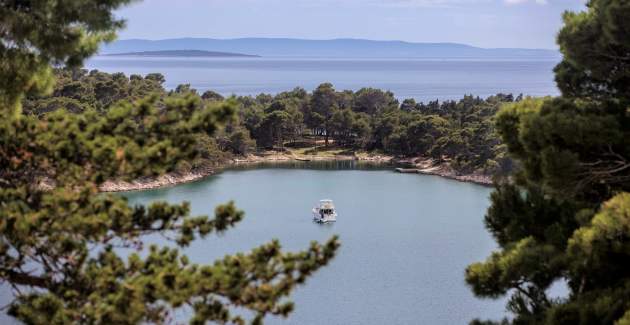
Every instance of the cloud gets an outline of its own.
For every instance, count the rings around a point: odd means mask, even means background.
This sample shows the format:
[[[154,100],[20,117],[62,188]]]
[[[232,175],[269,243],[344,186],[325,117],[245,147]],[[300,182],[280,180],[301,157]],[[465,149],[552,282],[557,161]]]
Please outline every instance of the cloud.
[[[504,0],[506,4],[512,5],[521,4],[525,3],[534,2],[541,5],[545,5],[549,2],[546,0]]]
[[[494,1],[505,1],[503,0],[317,0],[318,3],[329,1],[336,4],[345,4],[364,5],[380,7],[388,7],[411,8],[417,7],[422,8],[459,8],[471,5],[476,5],[484,3],[491,3]],[[312,0],[292,0],[295,1],[305,1],[312,2]]]
[[[510,5],[514,5],[530,3],[535,3],[541,5],[547,5],[551,0],[333,0],[337,3],[355,3],[388,7],[415,7],[438,8],[459,8],[474,5],[498,3],[502,2]],[[318,0],[322,2],[327,0]],[[585,0],[577,0],[584,2]]]
[[[388,1],[379,1],[375,2],[382,6],[399,7],[436,7],[441,8],[458,7],[462,5],[470,4],[471,0],[390,0]],[[482,0],[475,0],[475,2],[487,2]]]
[[[502,3],[510,5],[514,5],[530,3],[535,3],[541,5],[547,5],[551,0],[314,0],[267,0],[263,3],[285,4],[287,3],[296,4],[305,7],[322,7],[333,6],[337,7],[344,6],[348,7],[353,6],[387,7],[402,8],[441,8],[445,9],[452,8],[461,8],[479,5],[491,5],[495,4],[499,5]],[[257,4],[262,3],[258,0],[238,0],[238,2],[251,4]],[[228,3],[237,2],[233,0],[208,0],[217,3]],[[573,1],[579,1],[583,2],[588,0],[570,0]],[[188,0],[195,3],[198,0]]]

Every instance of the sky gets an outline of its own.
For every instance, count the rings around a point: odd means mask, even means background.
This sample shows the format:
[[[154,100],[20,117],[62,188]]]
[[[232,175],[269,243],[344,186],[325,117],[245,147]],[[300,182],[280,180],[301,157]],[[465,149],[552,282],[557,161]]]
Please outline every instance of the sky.
[[[119,39],[160,39],[184,37],[231,38],[254,37],[280,37],[314,39],[356,38],[378,40],[400,40],[412,42],[453,42],[488,48],[539,48],[556,49],[555,37],[562,23],[561,16],[565,10],[583,10],[585,0],[175,0],[143,0],[117,11],[116,16],[127,19],[127,28],[119,33]]]

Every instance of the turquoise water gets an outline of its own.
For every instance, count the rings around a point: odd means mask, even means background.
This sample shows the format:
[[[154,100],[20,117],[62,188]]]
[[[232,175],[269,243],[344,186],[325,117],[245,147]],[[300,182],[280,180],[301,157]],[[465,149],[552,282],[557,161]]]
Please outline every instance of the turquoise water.
[[[357,90],[364,87],[374,87],[392,91],[399,98],[414,98],[421,101],[459,99],[468,94],[485,97],[499,93],[510,93],[537,96],[558,95],[554,80],[553,68],[557,62],[552,60],[527,61],[523,60],[489,60],[471,59],[467,60],[415,59],[355,59],[311,58],[165,58],[110,57],[102,56],[90,59],[86,64],[86,68],[112,72],[121,72],[145,75],[154,72],[160,72],[166,76],[166,88],[173,89],[179,84],[191,83],[192,87],[202,91],[210,89],[225,95],[255,95],[261,93],[278,93],[300,86],[310,91],[322,82],[332,82],[337,89]]]
[[[304,250],[312,240],[323,241],[335,234],[339,234],[342,244],[338,255],[329,266],[318,272],[292,296],[297,308],[288,320],[267,318],[269,324],[464,324],[476,317],[498,319],[504,315],[504,301],[477,300],[464,283],[464,269],[469,263],[484,259],[495,247],[482,222],[491,189],[473,184],[462,183],[433,176],[398,174],[389,169],[363,167],[358,169],[346,162],[340,165],[317,165],[312,169],[303,164],[226,171],[198,182],[159,190],[125,193],[132,204],[145,204],[159,199],[173,202],[190,201],[194,214],[211,214],[216,205],[233,199],[246,213],[246,218],[234,229],[221,236],[196,242],[185,251],[196,263],[210,263],[217,258],[240,251],[246,251],[277,237],[287,250]],[[328,225],[312,224],[310,209],[322,198],[334,199],[339,215],[337,223]]]

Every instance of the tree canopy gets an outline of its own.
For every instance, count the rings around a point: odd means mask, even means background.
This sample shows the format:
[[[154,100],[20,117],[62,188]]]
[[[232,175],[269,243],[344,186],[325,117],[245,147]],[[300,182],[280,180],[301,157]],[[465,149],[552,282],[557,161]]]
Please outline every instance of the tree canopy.
[[[192,264],[180,250],[199,238],[226,231],[241,220],[245,214],[230,203],[217,207],[213,217],[190,216],[188,203],[173,205],[159,202],[146,206],[129,206],[124,196],[99,194],[97,189],[105,180],[118,178],[127,179],[157,175],[174,170],[179,162],[197,159],[203,154],[199,147],[203,135],[210,136],[234,119],[235,105],[209,93],[205,101],[184,86],[167,98],[156,92],[165,78],[155,73],[146,77],[99,74],[90,75],[74,70],[58,73],[60,87],[54,87],[53,66],[75,67],[96,51],[100,42],[111,40],[123,22],[115,19],[111,12],[130,1],[59,1],[38,0],[34,1],[4,1],[0,6],[2,25],[0,48],[0,191],[0,281],[14,293],[8,313],[27,324],[104,323],[126,324],[167,321],[175,308],[192,310],[190,322],[197,324],[209,321],[244,323],[239,311],[250,310],[251,322],[258,323],[268,314],[287,316],[294,306],[287,298],[294,288],[331,260],[339,245],[336,237],[324,244],[313,243],[304,252],[284,253],[276,240],[247,252],[226,257],[210,265]],[[173,241],[163,247],[142,247],[143,235],[162,233]],[[129,248],[132,253],[122,253],[118,248]],[[26,103],[22,113],[21,104],[26,95]],[[52,90],[59,96],[49,96]]]
[[[247,155],[258,149],[282,149],[286,146],[315,145],[309,140],[329,137],[329,144],[350,151],[378,151],[395,156],[432,158],[440,162],[447,162],[456,172],[485,174],[504,173],[512,169],[512,161],[505,154],[505,147],[496,134],[494,116],[503,104],[522,100],[522,96],[499,94],[484,99],[468,95],[459,100],[434,101],[424,104],[408,98],[401,105],[391,92],[372,88],[337,91],[330,83],[324,83],[311,92],[298,88],[276,94],[260,94],[256,96],[232,96],[227,99],[237,112],[235,118],[209,136],[202,133],[197,134],[198,146],[203,158],[180,163],[178,171],[186,172],[186,168],[204,168],[210,164],[222,163],[236,155]],[[114,104],[120,101],[134,101],[152,94],[156,97],[156,105],[162,107],[167,100],[189,96],[199,102],[201,106],[213,106],[225,99],[219,94],[209,90],[201,94],[189,85],[180,85],[170,92],[163,87],[164,77],[157,72],[143,76],[76,69],[56,69],[55,74],[57,81],[49,95],[28,95],[23,102],[24,113],[42,116],[61,108],[77,113],[92,109],[103,115]]]
[[[530,99],[509,105],[498,113],[497,128],[510,154],[521,166],[510,180],[500,183],[491,197],[492,203],[485,218],[486,226],[501,247],[484,262],[469,265],[465,278],[476,295],[493,298],[511,294],[507,308],[515,315],[511,322],[517,324],[630,324],[630,123],[630,3],[622,0],[590,0],[584,12],[564,14],[564,25],[557,38],[565,59],[556,67],[556,79],[563,95],[558,98]],[[556,282],[567,283],[568,296],[555,299],[548,296],[548,289]]]

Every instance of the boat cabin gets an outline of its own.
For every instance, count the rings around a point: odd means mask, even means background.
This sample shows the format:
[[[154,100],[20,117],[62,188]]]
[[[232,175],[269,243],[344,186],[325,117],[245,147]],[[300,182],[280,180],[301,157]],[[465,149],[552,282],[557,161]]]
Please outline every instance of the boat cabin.
[[[326,223],[327,222],[332,222],[336,221],[337,214],[332,200],[325,199],[327,200],[320,200],[318,206],[313,209],[314,221]]]

